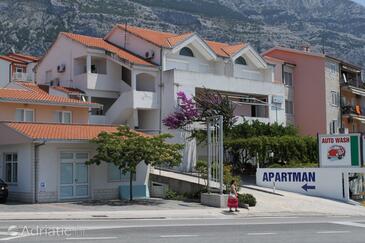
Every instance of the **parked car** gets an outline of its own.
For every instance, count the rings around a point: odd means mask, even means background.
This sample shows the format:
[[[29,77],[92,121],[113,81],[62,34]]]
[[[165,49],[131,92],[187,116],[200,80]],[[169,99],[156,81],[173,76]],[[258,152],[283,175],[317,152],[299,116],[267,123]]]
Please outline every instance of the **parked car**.
[[[329,160],[330,159],[339,159],[339,160],[343,158],[344,157],[346,152],[344,147],[343,146],[335,145],[330,147],[327,154]]]
[[[5,203],[7,201],[8,195],[8,186],[4,181],[0,179],[0,202]]]

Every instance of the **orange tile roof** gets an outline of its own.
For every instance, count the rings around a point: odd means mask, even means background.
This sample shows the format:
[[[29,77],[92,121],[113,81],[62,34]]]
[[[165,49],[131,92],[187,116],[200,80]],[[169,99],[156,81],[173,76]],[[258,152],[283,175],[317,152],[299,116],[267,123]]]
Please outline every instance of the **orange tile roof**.
[[[32,139],[43,140],[90,140],[97,137],[101,132],[116,132],[118,127],[119,126],[103,125],[79,124],[68,124],[46,123],[39,123],[17,122],[5,122],[4,124],[9,127],[26,136]],[[143,136],[150,136],[140,132],[136,132]]]
[[[19,53],[12,53],[8,54],[8,56],[13,58],[27,62],[36,62],[41,58],[33,56],[29,55],[27,55]]]
[[[0,56],[0,60],[1,59],[5,60],[11,63],[16,63],[25,65],[28,63],[23,61],[22,61],[18,59],[13,58],[8,56]]]
[[[124,50],[109,43],[101,38],[92,37],[83,35],[75,34],[71,33],[61,32],[60,34],[68,38],[78,42],[88,47],[97,48],[105,50],[111,52],[115,54],[122,59],[132,63],[142,65],[152,66],[154,65],[149,62],[148,62],[143,59]]]
[[[118,24],[117,27],[123,30],[127,29],[127,31],[158,46],[169,48],[173,47],[185,40],[195,33],[190,32],[182,34],[177,34],[165,32],[157,31],[149,29],[132,26],[128,25]],[[205,40],[208,46],[218,55],[224,57],[229,57],[237,52],[246,46],[243,42],[238,44],[232,45],[225,43],[210,41]]]
[[[73,88],[62,86],[53,86],[49,88],[51,88],[68,94],[84,94],[85,92],[77,88]]]
[[[99,107],[99,105],[95,103],[81,101],[81,100],[72,99],[64,97],[51,95],[45,91],[41,89],[38,85],[30,83],[26,83],[16,82],[27,89],[4,88],[0,88],[0,102],[14,102],[18,103],[20,102],[24,103],[43,104],[50,105],[81,106],[88,107],[92,106]]]
[[[170,43],[168,41],[169,38],[173,38],[177,36],[179,36],[175,34],[166,32],[162,32],[149,29],[143,28],[127,25],[127,26],[123,24],[118,24],[117,27],[123,30],[126,30],[131,33],[156,45],[163,47],[171,47]]]

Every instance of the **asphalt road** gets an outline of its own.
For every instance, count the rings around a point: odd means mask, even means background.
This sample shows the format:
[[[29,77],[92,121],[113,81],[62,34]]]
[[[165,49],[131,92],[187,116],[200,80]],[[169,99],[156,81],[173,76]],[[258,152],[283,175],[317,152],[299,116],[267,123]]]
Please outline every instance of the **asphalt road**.
[[[27,221],[0,221],[0,241],[19,242],[126,242],[150,242],[154,243],[175,242],[203,243],[224,242],[248,242],[252,243],[271,242],[326,243],[348,243],[365,242],[365,217],[260,217],[245,218],[223,217],[214,219],[139,219],[119,219],[115,220],[101,219],[89,220]]]

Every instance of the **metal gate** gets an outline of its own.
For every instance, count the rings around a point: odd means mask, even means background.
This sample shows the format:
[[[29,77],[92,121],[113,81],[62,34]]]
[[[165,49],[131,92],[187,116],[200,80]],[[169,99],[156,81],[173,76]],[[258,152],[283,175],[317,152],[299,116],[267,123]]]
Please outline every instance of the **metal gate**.
[[[220,194],[223,194],[223,163],[224,157],[223,136],[223,116],[212,117],[207,119],[207,145],[208,165],[208,169],[207,188],[209,193],[211,190],[211,181],[219,183]]]

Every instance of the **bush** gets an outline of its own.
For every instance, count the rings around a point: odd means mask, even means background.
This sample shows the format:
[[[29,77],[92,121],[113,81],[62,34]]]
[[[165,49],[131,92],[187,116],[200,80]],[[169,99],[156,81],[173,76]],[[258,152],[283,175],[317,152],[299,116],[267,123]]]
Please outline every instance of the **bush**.
[[[170,200],[183,200],[184,198],[184,197],[176,192],[171,190],[167,190],[165,194],[165,199]]]
[[[272,164],[267,168],[315,168],[319,166],[320,165],[316,162],[308,162],[304,163],[299,161],[291,161],[287,163],[276,163]]]
[[[253,195],[249,194],[238,194],[239,206],[240,207],[245,207],[244,204],[245,204],[249,205],[249,207],[253,207],[255,206],[257,202],[256,203],[256,199]]]

